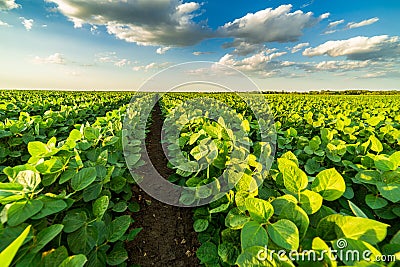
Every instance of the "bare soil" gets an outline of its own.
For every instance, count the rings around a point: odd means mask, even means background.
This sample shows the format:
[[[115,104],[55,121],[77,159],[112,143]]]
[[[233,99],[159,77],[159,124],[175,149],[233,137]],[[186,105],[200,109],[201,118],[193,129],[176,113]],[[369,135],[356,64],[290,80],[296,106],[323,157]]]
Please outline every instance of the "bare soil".
[[[135,264],[145,267],[150,266],[183,266],[200,266],[199,262],[196,256],[196,251],[199,246],[196,234],[193,229],[192,209],[170,206],[160,202],[148,195],[137,186],[133,188],[134,193],[133,200],[140,204],[141,210],[133,215],[135,221],[133,228],[143,227],[143,229],[134,240],[127,244],[127,248],[129,256],[128,266],[135,266]],[[174,172],[167,167],[167,160],[165,156],[160,142],[163,119],[158,102],[152,112],[152,121],[149,132],[146,138],[146,147],[152,163],[161,175],[166,178]],[[146,175],[146,164],[139,171],[142,175]]]

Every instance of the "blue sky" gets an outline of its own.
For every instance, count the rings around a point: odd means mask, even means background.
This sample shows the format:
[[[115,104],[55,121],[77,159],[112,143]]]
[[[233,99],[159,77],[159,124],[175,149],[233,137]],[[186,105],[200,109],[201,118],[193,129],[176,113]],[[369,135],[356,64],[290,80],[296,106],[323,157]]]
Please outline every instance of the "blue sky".
[[[110,90],[137,89],[145,80],[159,71],[173,65],[190,61],[210,61],[236,68],[252,78],[262,90],[310,90],[333,89],[399,89],[400,67],[400,2],[396,1],[320,0],[295,1],[257,0],[248,1],[230,0],[207,1],[155,0],[38,0],[32,1],[0,0],[0,88],[14,88]]]

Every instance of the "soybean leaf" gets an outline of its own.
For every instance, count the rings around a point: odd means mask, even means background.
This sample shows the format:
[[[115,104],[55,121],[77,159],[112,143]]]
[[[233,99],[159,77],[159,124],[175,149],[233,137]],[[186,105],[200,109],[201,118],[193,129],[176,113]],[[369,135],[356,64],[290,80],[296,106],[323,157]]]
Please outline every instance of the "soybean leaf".
[[[35,200],[22,201],[13,203],[8,210],[7,215],[8,221],[7,221],[9,226],[16,226],[24,222],[31,217],[36,214],[42,209],[43,205],[43,203],[39,200],[37,200],[33,199]]]
[[[268,236],[267,232],[263,227],[262,225],[254,221],[251,221],[246,223],[241,231],[241,246],[242,250],[244,250],[250,247],[255,246],[267,246],[268,244]]]
[[[312,183],[312,190],[320,194],[325,200],[332,201],[337,199],[342,196],[345,191],[346,187],[343,177],[333,168],[324,170],[317,175],[315,179]]]
[[[94,182],[96,178],[97,174],[96,169],[95,167],[87,167],[89,168],[84,168],[82,169],[72,177],[71,184],[72,188],[76,191],[79,191],[84,189]]]
[[[270,237],[274,243],[281,247],[285,249],[292,250],[297,250],[299,246],[299,234],[298,230],[296,226],[293,222],[290,221],[285,219],[282,219],[272,224],[268,225],[267,230]]]

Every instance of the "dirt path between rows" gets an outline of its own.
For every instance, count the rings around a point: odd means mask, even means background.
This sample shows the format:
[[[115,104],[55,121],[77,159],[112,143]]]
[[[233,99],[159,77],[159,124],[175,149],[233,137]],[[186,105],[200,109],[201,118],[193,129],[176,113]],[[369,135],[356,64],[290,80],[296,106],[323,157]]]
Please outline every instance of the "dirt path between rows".
[[[193,229],[192,210],[188,208],[181,208],[167,205],[152,198],[137,186],[133,188],[134,194],[134,200],[140,204],[141,210],[133,215],[135,222],[133,228],[142,227],[143,229],[133,241],[127,244],[127,248],[129,256],[128,266],[133,266],[137,264],[144,267],[149,266],[160,266],[164,267],[173,266],[181,267],[192,266],[200,266],[195,253],[199,245],[196,234]],[[167,167],[167,160],[164,155],[161,143],[161,132],[163,121],[162,114],[158,102],[152,112],[152,124],[146,138],[146,147],[152,163],[158,171],[165,179],[174,172]],[[146,165],[139,172],[146,175]]]

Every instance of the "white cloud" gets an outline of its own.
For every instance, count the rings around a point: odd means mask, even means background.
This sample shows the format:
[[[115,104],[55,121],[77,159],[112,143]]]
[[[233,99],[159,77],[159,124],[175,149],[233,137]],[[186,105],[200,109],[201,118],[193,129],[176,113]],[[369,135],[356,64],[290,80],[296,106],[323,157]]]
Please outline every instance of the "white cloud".
[[[127,65],[129,65],[132,63],[127,59],[122,59],[118,61],[113,64],[118,67],[123,67]]]
[[[372,62],[368,61],[348,61],[344,60],[342,61],[323,61],[315,64],[314,66],[316,70],[327,71],[347,71],[365,68],[369,66],[371,66]]]
[[[143,45],[180,46],[184,46],[196,44],[202,40],[211,36],[211,30],[203,23],[197,23],[193,21],[193,18],[199,15],[200,4],[193,2],[189,2],[185,3],[181,0],[164,0],[150,1],[146,0],[104,1],[61,0],[60,0],[45,0],[48,2],[54,2],[57,6],[57,10],[66,16],[69,20],[73,22],[75,27],[81,27],[85,24],[105,26],[109,34],[115,35],[119,39]]]
[[[254,13],[250,13],[241,18],[235,20],[226,24],[219,28],[220,35],[228,37],[232,37],[244,40],[249,43],[258,44],[269,42],[290,42],[297,41],[303,34],[303,30],[314,25],[322,19],[326,18],[329,14],[324,14],[318,18],[314,17],[312,12],[303,13],[300,9],[291,13],[292,5],[281,5],[275,9],[269,8]]]
[[[303,53],[303,55],[311,57],[315,56],[328,55],[332,57],[345,56],[351,60],[366,60],[370,59],[377,60],[389,60],[399,55],[400,51],[400,41],[398,36],[390,37],[387,35],[382,35],[378,36],[369,37],[359,36],[344,40],[329,41],[314,48],[307,48]]]
[[[161,47],[157,49],[156,52],[158,54],[165,54],[169,49],[170,51],[171,47]]]
[[[237,39],[232,42],[223,44],[222,47],[226,49],[229,48],[235,47],[234,51],[232,53],[233,55],[246,56],[260,51],[266,47],[262,44],[257,44],[247,42],[240,39]]]
[[[123,67],[131,64],[132,62],[129,60],[125,58],[122,58],[118,57],[116,52],[112,51],[107,51],[109,52],[103,52],[95,54],[95,61],[99,63],[110,63],[118,67]]]
[[[34,63],[39,64],[64,64],[66,63],[66,59],[65,58],[62,54],[58,53],[56,53],[46,57],[41,58],[43,57],[36,56],[33,61]]]
[[[11,25],[6,22],[2,21],[1,19],[0,22],[0,27],[11,27]]]
[[[198,56],[207,54],[211,54],[214,52],[204,51],[196,51],[192,53],[193,55]]]
[[[156,70],[165,68],[171,65],[172,64],[168,62],[160,63],[156,63],[154,62],[147,65],[137,66],[135,66],[131,69],[134,71],[143,71],[147,72],[147,71],[156,69]]]
[[[307,47],[311,45],[307,42],[305,43],[300,43],[295,46],[291,49],[291,53],[295,53],[301,50],[306,47]]]
[[[0,10],[9,10],[13,9],[18,8],[21,6],[14,1],[16,0],[0,0]]]
[[[331,13],[325,13],[321,15],[320,16],[319,18],[321,19],[321,20],[329,18],[330,14]]]
[[[356,28],[362,27],[365,26],[370,25],[377,22],[378,20],[379,22],[379,18],[375,17],[376,18],[373,18],[365,20],[362,21],[357,23],[355,22],[351,22],[347,24],[347,28],[351,29]]]
[[[327,30],[329,31],[325,31],[324,34],[331,34],[337,32],[337,30]]]
[[[343,19],[341,20],[339,20],[331,22],[328,24],[328,28],[332,28],[337,26],[345,22],[345,20]]]
[[[234,67],[234,68],[247,73],[256,75],[264,77],[270,77],[276,75],[280,72],[279,68],[285,67],[282,62],[273,60],[286,54],[286,52],[276,52],[276,49],[265,49],[258,53],[246,58],[241,59],[237,59],[234,55],[230,54],[226,54],[220,59],[218,63],[229,66]]]
[[[32,19],[27,19],[23,17],[20,17],[21,22],[23,26],[24,26],[27,31],[30,31],[32,29],[34,22],[34,20]]]

